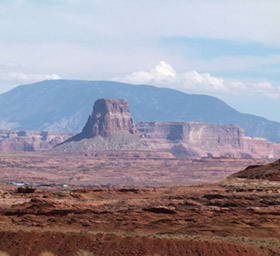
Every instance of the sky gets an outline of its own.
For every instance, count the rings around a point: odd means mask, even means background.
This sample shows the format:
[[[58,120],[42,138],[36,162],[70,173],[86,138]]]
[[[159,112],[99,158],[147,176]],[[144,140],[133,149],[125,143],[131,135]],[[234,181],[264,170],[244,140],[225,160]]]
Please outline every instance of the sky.
[[[133,0],[0,0],[0,94],[19,85],[43,80],[60,79],[106,80],[122,81],[134,84],[150,84],[160,87],[168,87],[188,93],[206,94],[218,97],[242,112],[260,115],[272,120],[280,121],[280,0],[273,0]]]

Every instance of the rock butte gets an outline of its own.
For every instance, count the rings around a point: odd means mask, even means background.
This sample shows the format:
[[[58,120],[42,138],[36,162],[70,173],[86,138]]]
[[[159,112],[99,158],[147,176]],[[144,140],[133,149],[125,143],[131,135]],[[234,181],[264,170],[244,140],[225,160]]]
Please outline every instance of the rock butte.
[[[92,113],[89,117],[88,120],[81,133],[69,139],[68,141],[75,141],[80,140],[86,138],[92,138],[98,136],[107,137],[112,136],[120,132],[126,132],[133,135],[137,135],[137,130],[135,126],[128,106],[128,102],[123,99],[100,99],[95,102]]]
[[[223,157],[230,158],[264,158],[273,159],[280,158],[280,143],[273,143],[261,138],[253,138],[245,136],[243,129],[235,125],[221,125],[209,123],[187,122],[141,122],[135,125],[126,100],[122,99],[100,99],[95,102],[92,113],[89,117],[81,133],[71,137],[71,134],[64,134],[43,132],[21,131],[0,131],[0,151],[38,151],[49,150],[57,145],[52,151],[59,152],[88,153],[106,151],[131,151],[158,152],[158,154],[165,152],[170,153],[179,158]]]
[[[198,158],[203,157],[250,158],[276,158],[280,157],[280,143],[273,143],[261,138],[253,138],[245,136],[244,131],[236,125],[221,125],[208,123],[186,122],[141,122],[135,125],[129,110],[127,101],[123,99],[99,99],[94,104],[93,111],[81,133],[69,139],[55,149],[56,151],[71,152],[77,153],[79,152],[88,153],[96,151],[113,150],[138,150],[164,152],[169,152],[178,157]]]

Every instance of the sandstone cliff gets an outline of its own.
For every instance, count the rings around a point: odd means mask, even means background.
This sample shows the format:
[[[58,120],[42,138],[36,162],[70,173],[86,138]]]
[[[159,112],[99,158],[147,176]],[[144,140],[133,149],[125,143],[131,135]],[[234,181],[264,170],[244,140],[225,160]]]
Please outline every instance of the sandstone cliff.
[[[39,151],[48,150],[72,136],[69,134],[64,134],[44,132],[28,131],[14,131],[0,130],[0,151],[8,152],[13,151]]]
[[[152,150],[163,150],[171,152],[178,157],[222,157],[245,158],[276,158],[280,157],[280,143],[273,143],[261,138],[256,138],[246,137],[242,129],[235,125],[220,125],[208,123],[184,122],[140,122],[137,126],[142,138],[149,146]]]
[[[100,99],[95,102],[92,114],[89,118],[81,134],[80,133],[81,137],[88,138],[99,136],[108,137],[113,135],[121,131],[127,132],[131,134],[138,134],[135,126],[130,112],[128,106],[128,102],[123,99]]]
[[[135,126],[129,110],[127,101],[122,99],[100,99],[95,102],[92,113],[81,133],[69,139],[54,149],[54,151],[65,152],[86,152],[118,150],[129,151],[137,151],[142,150],[146,151],[167,152],[171,153],[177,157],[189,158],[212,157],[243,158],[275,158],[280,157],[280,144],[270,142],[264,139],[246,137],[244,131],[236,125],[220,125],[208,123],[186,122],[143,122],[139,123]]]
[[[61,152],[86,152],[110,150],[140,150],[145,148],[141,141],[129,110],[128,103],[125,99],[100,99],[95,102],[92,113],[90,116],[81,133],[68,139],[68,140],[54,148],[54,151]]]

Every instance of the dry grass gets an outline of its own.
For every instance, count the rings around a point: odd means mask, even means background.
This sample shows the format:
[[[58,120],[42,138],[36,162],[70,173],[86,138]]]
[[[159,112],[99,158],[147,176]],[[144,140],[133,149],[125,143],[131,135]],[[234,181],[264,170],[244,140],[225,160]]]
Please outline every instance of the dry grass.
[[[9,256],[9,254],[3,251],[0,251],[0,256]]]
[[[90,252],[84,250],[80,250],[78,251],[73,255],[76,256],[94,256],[94,254]],[[51,252],[47,251],[42,252],[39,256],[57,256]],[[10,256],[7,254],[0,254],[0,256]]]
[[[74,255],[77,256],[94,256],[94,254],[90,252],[84,250],[80,250]]]
[[[54,253],[47,251],[45,251],[39,254],[41,255],[38,256],[55,256],[55,254],[52,254]],[[0,254],[0,256],[1,256],[1,255]]]

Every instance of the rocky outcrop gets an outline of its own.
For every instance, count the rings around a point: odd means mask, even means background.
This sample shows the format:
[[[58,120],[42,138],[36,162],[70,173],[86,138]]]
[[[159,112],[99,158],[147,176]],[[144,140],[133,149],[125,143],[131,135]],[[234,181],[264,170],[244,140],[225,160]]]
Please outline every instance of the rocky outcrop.
[[[135,126],[130,112],[128,106],[128,102],[123,99],[100,99],[95,102],[92,114],[89,118],[81,134],[84,138],[91,138],[97,136],[109,137],[121,131],[125,131],[131,134],[138,134]]]
[[[280,160],[275,161],[275,162],[264,165],[253,165],[249,166],[245,169],[232,175],[231,177],[235,178],[254,179],[261,179],[273,181],[280,181]]]
[[[137,134],[137,130],[135,126],[128,106],[128,102],[123,99],[100,99],[95,102],[92,113],[89,117],[88,120],[81,133],[69,139],[68,142],[73,141],[79,141],[86,138],[91,138],[99,136],[104,137],[110,137],[117,134],[121,133],[125,133],[135,135]]]
[[[54,151],[63,152],[69,152],[78,153],[76,152],[90,153],[94,151],[123,150],[140,150],[145,148],[141,141],[129,110],[128,103],[125,99],[100,99],[95,102],[92,113],[89,118],[81,133],[75,136],[70,138],[62,144],[55,147]]]
[[[72,136],[69,134],[62,134],[45,132],[29,131],[14,131],[0,130],[0,151],[8,152],[13,151],[39,151],[48,150]]]

